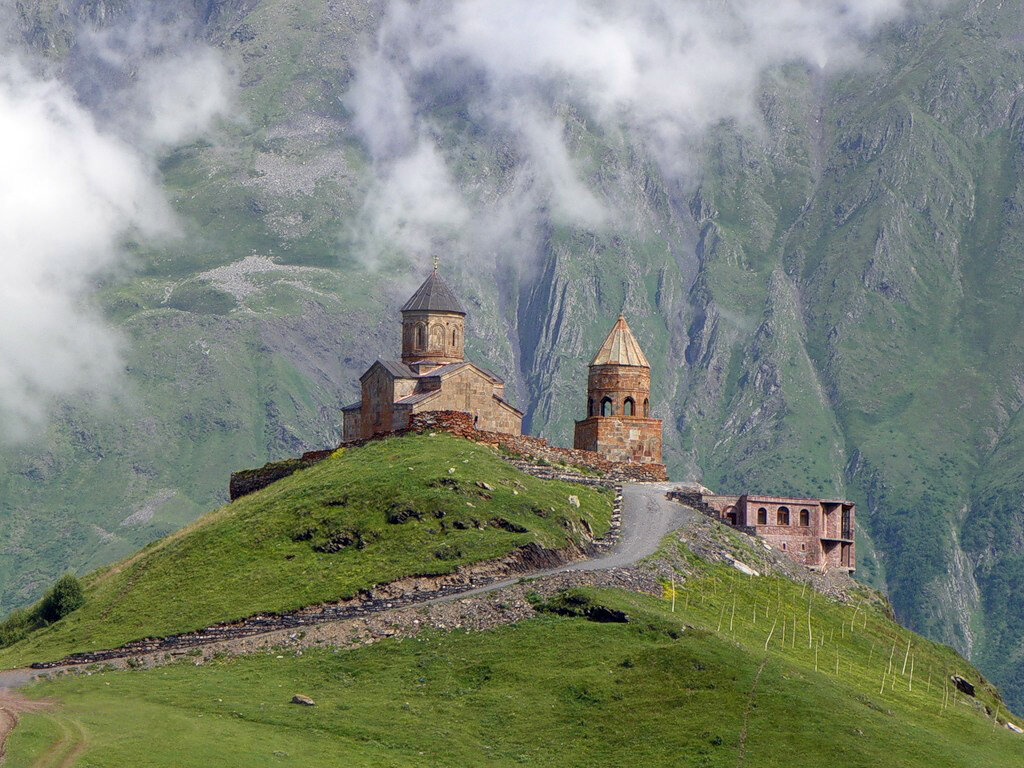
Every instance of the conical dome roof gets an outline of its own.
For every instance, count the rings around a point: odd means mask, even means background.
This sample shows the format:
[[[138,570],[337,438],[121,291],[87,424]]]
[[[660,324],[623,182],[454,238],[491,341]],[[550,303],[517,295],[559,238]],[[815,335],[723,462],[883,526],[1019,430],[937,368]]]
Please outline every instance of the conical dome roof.
[[[453,293],[446,283],[441,279],[435,266],[430,275],[402,308],[401,312],[412,311],[427,311],[453,313],[465,315],[466,313]]]
[[[628,325],[624,315],[620,315],[592,362],[591,365],[623,365],[650,368],[649,364],[639,344]]]

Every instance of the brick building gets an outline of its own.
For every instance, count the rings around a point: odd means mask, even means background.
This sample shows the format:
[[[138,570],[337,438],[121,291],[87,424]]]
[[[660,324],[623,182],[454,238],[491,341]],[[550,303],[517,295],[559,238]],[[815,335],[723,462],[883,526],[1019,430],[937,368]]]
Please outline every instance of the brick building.
[[[660,420],[651,418],[650,391],[650,366],[624,316],[620,315],[589,367],[587,409],[587,417],[575,424],[574,445],[576,449],[593,451],[610,460],[662,465],[662,426]]]
[[[521,435],[523,414],[504,399],[505,384],[498,376],[464,359],[465,312],[452,292],[439,275],[436,264],[431,274],[402,308],[402,360],[378,360],[360,377],[361,399],[343,409],[343,441],[363,439],[407,428],[412,414],[430,411],[459,411],[472,414],[475,426],[480,430]]]
[[[696,493],[695,506],[713,514],[726,523],[762,538],[776,548],[785,552],[793,559],[815,570],[843,569],[853,573],[856,566],[854,537],[855,504],[844,500],[824,500],[746,495],[734,496]]]

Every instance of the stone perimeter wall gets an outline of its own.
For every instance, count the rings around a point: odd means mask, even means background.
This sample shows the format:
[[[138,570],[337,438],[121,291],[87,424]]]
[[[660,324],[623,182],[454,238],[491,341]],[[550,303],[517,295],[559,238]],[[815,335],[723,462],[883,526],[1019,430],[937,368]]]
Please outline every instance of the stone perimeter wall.
[[[432,411],[414,415],[410,422],[409,432],[442,431],[480,443],[497,446],[509,453],[535,462],[540,461],[556,464],[565,464],[602,475],[609,480],[617,481],[658,482],[666,480],[665,465],[611,461],[592,451],[577,449],[569,449],[551,445],[547,440],[539,437],[482,431],[473,428],[472,415],[457,411]]]
[[[440,431],[480,443],[495,446],[518,458],[511,462],[524,472],[549,479],[554,478],[596,485],[614,486],[624,482],[657,482],[666,480],[665,466],[658,464],[640,464],[610,461],[591,451],[556,447],[539,437],[482,431],[474,428],[472,415],[461,411],[430,411],[411,415],[409,427],[399,431],[345,443],[344,448],[360,446],[375,440],[398,434]],[[229,493],[231,500],[253,493],[299,470],[313,465],[327,458],[332,450],[307,452],[301,458],[270,463],[261,468],[236,472],[231,475]],[[590,477],[585,474],[560,471],[537,462],[552,464],[566,464],[600,476]]]

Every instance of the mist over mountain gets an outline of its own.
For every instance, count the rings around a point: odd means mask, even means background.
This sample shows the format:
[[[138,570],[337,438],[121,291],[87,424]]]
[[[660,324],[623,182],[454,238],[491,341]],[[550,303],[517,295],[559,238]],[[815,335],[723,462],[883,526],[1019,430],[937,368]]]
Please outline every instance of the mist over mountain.
[[[861,577],[887,590],[904,622],[968,654],[1021,705],[1024,700],[1024,610],[1014,596],[1024,587],[1024,331],[1021,191],[1024,24],[1021,3],[782,2],[765,12],[759,3],[644,2],[627,11],[603,2],[429,3],[279,0],[147,4],[130,0],[60,0],[7,7],[4,25],[19,51],[0,66],[0,159],[19,170],[0,179],[0,325],[0,607],[11,608],[36,597],[63,569],[98,566],[180,526],[224,499],[229,471],[337,441],[340,405],[354,398],[358,373],[397,345],[396,311],[435,252],[469,312],[471,353],[503,376],[531,431],[565,444],[583,408],[585,365],[614,315],[625,310],[653,365],[655,415],[665,420],[666,457],[675,478],[692,477],[717,490],[850,497],[861,507]]]

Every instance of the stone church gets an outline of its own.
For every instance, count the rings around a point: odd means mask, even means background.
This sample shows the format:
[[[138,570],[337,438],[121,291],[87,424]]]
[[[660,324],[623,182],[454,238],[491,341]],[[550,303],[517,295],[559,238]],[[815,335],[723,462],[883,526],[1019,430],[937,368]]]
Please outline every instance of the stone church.
[[[612,461],[662,465],[662,422],[651,417],[650,393],[651,379],[650,366],[624,316],[620,315],[589,366],[587,406],[587,417],[575,424],[574,448],[595,452]]]
[[[521,435],[523,414],[506,401],[504,380],[489,371],[466,360],[464,354],[466,313],[447,284],[441,279],[436,264],[433,271],[401,309],[402,339],[401,360],[378,360],[360,377],[361,399],[343,409],[343,441],[347,442],[405,429],[413,414],[429,411],[459,411],[471,414],[478,430]]]

